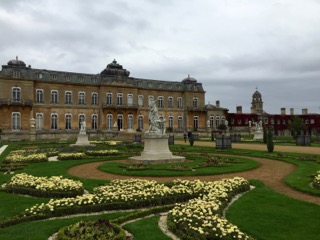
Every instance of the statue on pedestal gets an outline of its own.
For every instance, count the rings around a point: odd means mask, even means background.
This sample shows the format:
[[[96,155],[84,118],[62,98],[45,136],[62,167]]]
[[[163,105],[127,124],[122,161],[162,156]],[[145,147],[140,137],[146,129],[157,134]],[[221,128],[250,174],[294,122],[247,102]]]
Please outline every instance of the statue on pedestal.
[[[164,124],[165,120],[163,120],[159,119],[158,110],[156,103],[159,99],[159,98],[156,100],[149,99],[149,109],[150,107],[149,116],[149,128],[148,132],[161,132],[161,127],[164,127]]]
[[[86,135],[86,122],[84,121],[82,121],[80,125],[80,130],[79,134],[84,135]]]

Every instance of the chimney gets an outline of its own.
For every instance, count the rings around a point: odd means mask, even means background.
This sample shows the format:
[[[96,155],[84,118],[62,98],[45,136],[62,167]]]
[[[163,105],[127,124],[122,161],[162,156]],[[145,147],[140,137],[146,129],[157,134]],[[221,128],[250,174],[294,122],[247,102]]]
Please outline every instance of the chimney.
[[[308,109],[306,108],[304,109],[302,109],[302,114],[304,115],[308,114]]]
[[[236,109],[237,114],[242,114],[242,106],[237,106]]]
[[[281,115],[286,115],[286,108],[281,108]]]
[[[219,109],[220,105],[220,101],[218,99],[216,102],[216,107],[218,107]]]
[[[290,115],[294,115],[294,108],[290,108]]]

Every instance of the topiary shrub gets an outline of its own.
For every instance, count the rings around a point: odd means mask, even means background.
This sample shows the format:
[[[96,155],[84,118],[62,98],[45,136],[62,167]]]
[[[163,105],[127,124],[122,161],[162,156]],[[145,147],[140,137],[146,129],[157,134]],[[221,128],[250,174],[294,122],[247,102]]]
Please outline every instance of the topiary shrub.
[[[267,146],[268,152],[273,152],[274,150],[273,135],[271,129],[268,129],[267,140]]]

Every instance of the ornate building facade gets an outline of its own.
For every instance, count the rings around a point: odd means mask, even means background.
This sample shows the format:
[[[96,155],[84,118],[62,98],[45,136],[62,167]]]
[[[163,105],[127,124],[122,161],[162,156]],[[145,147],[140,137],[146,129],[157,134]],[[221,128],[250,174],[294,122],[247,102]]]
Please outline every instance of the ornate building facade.
[[[263,126],[272,127],[273,131],[275,135],[285,135],[289,136],[293,134],[292,133],[289,126],[295,117],[299,117],[305,125],[306,127],[303,134],[310,135],[319,135],[320,127],[320,115],[315,113],[308,113],[308,109],[302,109],[300,114],[295,113],[294,109],[290,107],[290,112],[288,115],[285,108],[281,108],[279,114],[269,114],[263,110],[263,106],[262,95],[257,89],[252,96],[251,109],[251,113],[242,113],[242,106],[237,106],[236,113],[229,113],[228,118],[230,121],[230,127],[232,132],[246,134],[253,134],[255,130],[253,123],[262,121]]]
[[[114,60],[99,74],[91,74],[40,69],[33,68],[17,58],[3,65],[0,74],[0,127],[2,135],[11,134],[21,134],[33,131],[36,135],[35,139],[41,139],[40,134],[75,133],[79,131],[81,122],[85,120],[88,132],[94,134],[118,131],[123,132],[147,131],[149,126],[148,119],[149,108],[148,103],[149,99],[158,99],[157,104],[160,116],[166,120],[166,127],[175,132],[192,131],[206,132],[209,128],[208,123],[212,129],[217,123],[213,121],[220,121],[225,118],[228,110],[219,106],[205,105],[205,92],[201,83],[189,76],[181,81],[165,81],[130,77],[130,72]]]

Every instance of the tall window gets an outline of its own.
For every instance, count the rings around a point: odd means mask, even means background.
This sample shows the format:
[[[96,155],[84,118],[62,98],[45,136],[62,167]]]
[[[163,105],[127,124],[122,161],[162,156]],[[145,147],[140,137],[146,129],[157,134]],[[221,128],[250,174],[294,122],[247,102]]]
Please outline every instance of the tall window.
[[[195,97],[193,99],[193,106],[194,108],[198,108],[198,99],[199,98]]]
[[[215,120],[216,122],[216,128],[218,128],[220,124],[220,117],[218,116],[217,115]]]
[[[168,97],[168,108],[172,108],[173,106],[173,98],[172,97]]]
[[[112,114],[107,114],[107,130],[112,130],[113,123],[112,122],[113,119]]]
[[[21,89],[18,87],[13,87],[12,90],[12,95],[13,101],[18,102],[16,101],[21,101]]]
[[[226,118],[225,120],[225,116],[222,116],[221,119],[221,123],[224,124],[225,124]]]
[[[133,115],[131,114],[129,115],[128,116],[128,130],[132,130],[133,128]]]
[[[127,102],[128,106],[133,106],[133,95],[132,94],[128,94],[127,97]]]
[[[92,98],[92,105],[98,105],[98,93],[94,92],[93,92],[91,96]]]
[[[54,114],[51,114],[51,129],[57,129],[58,125],[58,115],[56,113],[52,113]]]
[[[71,91],[66,91],[65,94],[65,104],[72,104],[72,95]]]
[[[138,104],[141,108],[143,105],[143,97],[144,96],[140,95],[138,97]]]
[[[168,127],[173,129],[173,116],[169,116],[169,123],[168,121],[169,125],[170,126]]]
[[[214,116],[210,116],[209,120],[209,124],[210,126],[208,127],[213,128],[214,126]]]
[[[177,105],[179,106],[177,106],[179,109],[182,108],[182,98],[180,97],[178,97],[177,101]]]
[[[71,123],[72,117],[71,119],[71,114],[66,114],[65,117],[65,129],[71,129]]]
[[[117,121],[118,128],[119,130],[123,129],[123,115],[122,114],[118,114]]]
[[[158,98],[158,106],[159,108],[163,108],[163,97],[161,96],[159,97]]]
[[[52,90],[51,93],[51,103],[58,103],[58,91],[56,90]]]
[[[78,128],[81,129],[81,124],[84,120],[85,122],[85,115],[84,114],[80,114],[78,120],[79,120],[78,124]]]
[[[194,125],[194,129],[197,130],[199,126],[199,122],[197,121],[199,121],[198,116],[194,116],[194,121],[193,119],[194,124],[192,125]]]
[[[117,96],[117,104],[118,106],[122,106],[123,104],[123,94],[122,93],[118,93]]]
[[[111,104],[112,106],[112,93],[107,93],[106,100],[106,104],[110,106]]]
[[[178,128],[179,130],[183,130],[183,120],[182,116],[179,116],[178,119]]]
[[[43,90],[41,89],[37,89],[36,92],[36,101],[39,103],[43,103]]]
[[[79,104],[83,105],[84,103],[85,105],[85,93],[83,92],[79,92],[78,96],[79,102]]]
[[[95,113],[94,115],[93,113],[91,121],[92,124],[90,125],[92,125],[92,129],[96,130],[98,127],[98,117]]]
[[[43,74],[40,72],[39,71],[36,75],[37,78],[42,79],[43,78]]]
[[[144,119],[142,115],[141,114],[138,118],[138,127],[141,131],[143,128]]]
[[[18,70],[14,70],[13,73],[13,77],[16,78],[20,78],[21,76],[21,72]]]
[[[36,113],[36,128],[37,130],[41,130],[43,127],[43,113]]]
[[[21,128],[21,117],[19,112],[13,112],[12,115],[12,130],[20,130]]]

